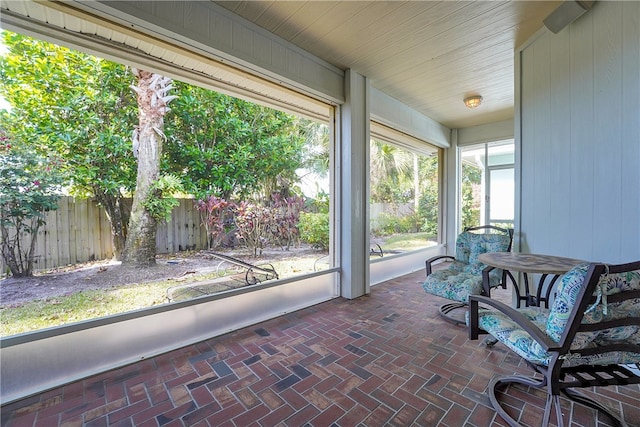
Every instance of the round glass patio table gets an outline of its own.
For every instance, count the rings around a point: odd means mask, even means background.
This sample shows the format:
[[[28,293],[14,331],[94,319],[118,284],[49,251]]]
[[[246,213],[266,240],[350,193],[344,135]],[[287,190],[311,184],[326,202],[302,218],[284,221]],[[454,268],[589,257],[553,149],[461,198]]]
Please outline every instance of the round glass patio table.
[[[549,255],[506,252],[492,252],[479,255],[478,260],[484,264],[496,268],[503,269],[513,282],[516,295],[516,306],[520,308],[520,304],[523,300],[527,306],[540,306],[543,302],[548,309],[550,294],[558,278],[577,265],[586,261],[569,258]],[[541,274],[535,295],[530,292],[529,274]],[[523,276],[525,294],[521,295],[520,287],[511,272],[521,272]],[[488,286],[489,272],[486,268],[483,272],[483,280]]]

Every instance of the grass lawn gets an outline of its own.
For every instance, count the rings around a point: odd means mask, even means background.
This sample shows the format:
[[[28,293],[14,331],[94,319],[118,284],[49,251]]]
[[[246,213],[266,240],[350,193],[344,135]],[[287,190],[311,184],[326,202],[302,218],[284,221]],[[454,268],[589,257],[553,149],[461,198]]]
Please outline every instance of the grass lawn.
[[[431,234],[424,232],[426,233],[420,233],[398,234],[391,236],[385,240],[384,244],[381,245],[383,250],[390,251],[402,250],[403,251],[410,251],[420,249],[426,247],[436,245],[435,239]]]
[[[135,310],[160,304],[166,301],[166,294],[167,282],[140,284],[106,290],[88,290],[69,295],[31,302],[15,308],[2,308],[1,313],[1,335],[6,336],[105,316]]]
[[[204,282],[204,286],[199,286],[204,292],[197,290],[181,293],[177,301],[227,290],[244,285],[244,273],[226,281],[227,284],[220,284],[220,272],[190,276],[187,280],[178,282],[174,279],[115,287],[109,289],[87,290],[68,295],[53,297],[27,303],[17,307],[0,308],[0,336],[7,336],[127,312],[168,303],[168,289],[178,286],[188,289],[192,285]],[[271,263],[281,278],[288,277],[313,271],[315,258],[301,258],[294,262],[287,260]],[[207,282],[213,282],[210,286]]]
[[[0,336],[8,336],[91,319],[128,312],[168,303],[168,296],[177,301],[228,290],[245,285],[243,272],[228,280],[221,279],[220,272],[204,274],[196,274],[178,282],[174,279],[161,280],[153,282],[137,283],[97,290],[85,290],[68,295],[52,297],[26,303],[16,307],[4,307],[0,309]],[[327,268],[328,263],[316,262],[322,256],[316,255],[307,257],[292,257],[271,263],[281,279]],[[390,237],[381,245],[385,253],[414,250],[435,244],[427,233],[398,234]],[[175,293],[167,292],[174,287]]]

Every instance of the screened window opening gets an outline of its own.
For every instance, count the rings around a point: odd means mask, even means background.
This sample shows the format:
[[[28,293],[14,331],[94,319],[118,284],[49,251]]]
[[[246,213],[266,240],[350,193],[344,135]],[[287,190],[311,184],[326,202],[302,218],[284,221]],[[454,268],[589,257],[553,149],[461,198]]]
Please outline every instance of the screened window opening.
[[[514,145],[513,140],[507,140],[461,148],[461,179],[460,186],[461,204],[461,229],[481,225],[490,225],[513,228],[514,220],[515,181],[514,172]]]
[[[13,257],[0,257],[0,286],[3,290],[1,337],[223,293],[332,268],[331,229],[331,152],[333,133],[328,122],[241,99],[125,65],[4,30],[1,34],[6,49],[0,55],[3,78],[0,88],[1,176],[12,177],[1,190],[3,247],[20,247]],[[140,184],[139,164],[151,158],[143,148],[145,135],[139,111],[162,104],[168,107],[161,122],[148,129],[161,154],[146,197],[140,203],[156,228],[154,262],[145,267],[120,262],[132,251],[126,236],[134,230],[131,219],[137,215],[135,196]],[[142,105],[138,96],[150,84],[163,84],[151,105]],[[34,200],[28,192],[41,201],[27,222],[14,213]]]
[[[436,245],[438,241],[439,225],[439,173],[438,150],[423,143],[419,144],[422,149],[418,151],[405,144],[391,142],[389,138],[378,138],[374,136],[370,142],[370,240],[373,254],[379,251],[383,254],[398,254]]]

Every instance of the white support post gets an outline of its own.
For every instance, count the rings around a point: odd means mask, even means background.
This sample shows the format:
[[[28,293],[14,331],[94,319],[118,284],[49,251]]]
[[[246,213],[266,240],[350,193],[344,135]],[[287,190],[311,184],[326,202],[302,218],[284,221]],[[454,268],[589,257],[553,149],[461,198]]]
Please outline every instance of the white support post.
[[[340,121],[341,133],[340,150],[341,164],[340,173],[341,189],[340,193],[341,201],[341,232],[340,247],[341,265],[341,296],[350,299],[370,293],[369,248],[369,147],[370,133],[369,114],[370,84],[367,78],[349,69],[345,75],[345,103],[342,107]]]

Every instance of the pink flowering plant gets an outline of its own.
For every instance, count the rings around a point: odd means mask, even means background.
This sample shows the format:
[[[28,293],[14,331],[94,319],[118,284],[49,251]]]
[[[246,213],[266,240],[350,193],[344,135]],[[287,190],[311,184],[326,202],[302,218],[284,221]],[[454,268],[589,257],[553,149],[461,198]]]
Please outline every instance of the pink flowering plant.
[[[274,215],[272,210],[261,205],[244,201],[237,205],[235,214],[236,236],[241,241],[253,252],[254,257],[262,253],[262,249],[266,246],[269,236],[269,232],[272,227],[274,219]]]
[[[273,241],[287,251],[293,246],[298,245],[300,241],[300,233],[298,228],[298,224],[300,220],[300,213],[304,210],[305,204],[304,197],[296,196],[285,197],[275,192],[272,196],[273,221],[271,227],[271,233]]]
[[[62,177],[58,171],[59,165],[57,160],[43,158],[27,147],[16,144],[4,130],[0,130],[0,246],[2,258],[14,277],[32,276],[33,272],[34,256],[38,231],[45,223],[45,212],[57,209]]]
[[[195,208],[199,211],[202,223],[206,230],[209,250],[221,246],[233,222],[233,210],[234,204],[224,199],[213,195],[209,195],[203,199],[195,202]]]

